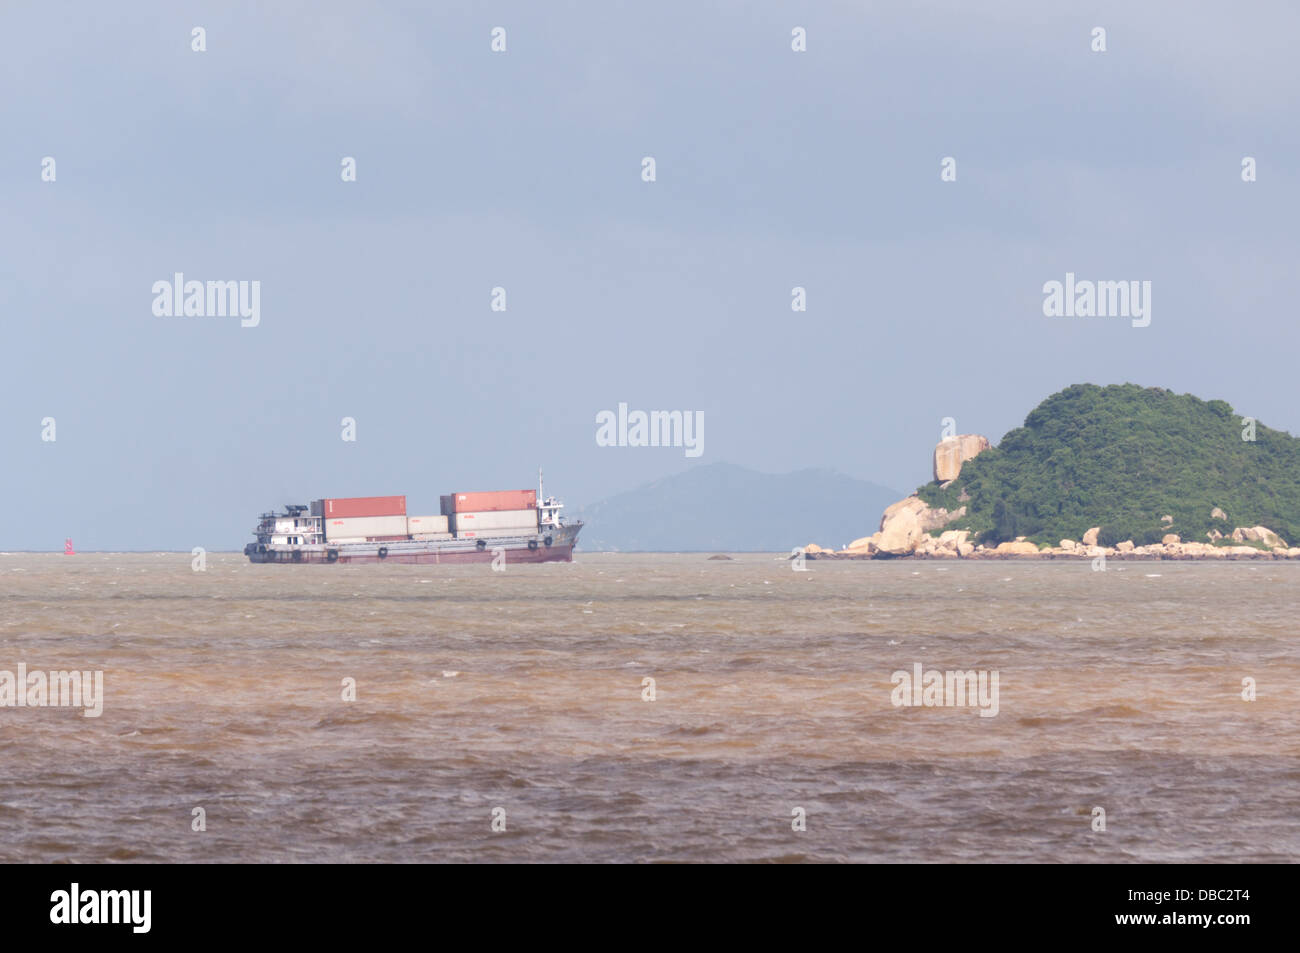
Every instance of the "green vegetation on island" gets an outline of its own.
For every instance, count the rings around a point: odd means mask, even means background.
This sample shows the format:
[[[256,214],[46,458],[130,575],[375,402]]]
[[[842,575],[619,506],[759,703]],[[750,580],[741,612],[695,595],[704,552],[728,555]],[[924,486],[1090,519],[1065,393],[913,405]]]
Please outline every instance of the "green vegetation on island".
[[[1104,386],[1079,383],[1047,398],[995,446],[964,462],[958,478],[945,487],[933,482],[916,491],[925,504],[955,512],[965,505],[966,513],[942,528],[971,530],[986,546],[1023,536],[1041,545],[1080,539],[1089,528],[1101,526],[1098,542],[1107,547],[1130,538],[1137,546],[1160,542],[1164,534],[1175,533],[1184,541],[1206,542],[1211,529],[1229,535],[1234,527],[1265,526],[1293,545],[1300,545],[1300,438],[1254,423],[1253,440],[1242,438],[1249,425],[1227,402],[1129,384]],[[1215,507],[1224,512],[1225,520],[1212,517]]]

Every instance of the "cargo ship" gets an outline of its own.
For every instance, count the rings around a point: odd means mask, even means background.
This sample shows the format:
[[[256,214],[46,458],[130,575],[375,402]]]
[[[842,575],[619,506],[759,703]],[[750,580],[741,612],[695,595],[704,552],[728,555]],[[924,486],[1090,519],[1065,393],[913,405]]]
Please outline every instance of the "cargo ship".
[[[244,553],[252,563],[355,563],[386,562],[408,564],[487,562],[499,560],[505,564],[571,561],[582,521],[565,522],[560,513],[563,503],[543,496],[539,477],[539,489],[456,493],[441,496],[439,515],[408,516],[405,496],[318,499],[308,504],[287,505],[283,512],[262,513],[254,530],[256,542],[245,545]]]

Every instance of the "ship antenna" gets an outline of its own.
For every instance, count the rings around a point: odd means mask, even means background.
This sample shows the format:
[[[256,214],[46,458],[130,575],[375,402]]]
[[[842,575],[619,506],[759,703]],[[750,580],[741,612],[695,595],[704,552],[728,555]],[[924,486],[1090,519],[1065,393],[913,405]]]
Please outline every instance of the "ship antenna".
[[[538,489],[538,498],[539,502],[544,501],[543,484],[543,471],[541,466],[539,464],[538,478],[539,482]]]

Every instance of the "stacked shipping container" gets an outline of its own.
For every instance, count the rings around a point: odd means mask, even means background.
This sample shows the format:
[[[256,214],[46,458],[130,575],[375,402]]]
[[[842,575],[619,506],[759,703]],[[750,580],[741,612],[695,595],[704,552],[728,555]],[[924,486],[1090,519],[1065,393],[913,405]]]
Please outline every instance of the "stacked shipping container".
[[[316,501],[311,504],[311,514],[332,519],[339,518],[352,518],[406,516],[406,496],[388,496],[384,497],[350,498],[328,498]]]
[[[538,527],[537,510],[525,510],[472,512],[458,512],[452,518],[457,536],[464,537],[473,537],[495,535],[519,535],[535,533]]]
[[[441,497],[442,513],[450,518],[452,528],[458,537],[467,538],[494,536],[515,536],[536,533],[538,526],[536,505],[537,491],[529,489],[519,490],[457,493]]]
[[[448,516],[412,516],[407,518],[407,532],[415,540],[444,539],[451,537]]]
[[[449,516],[464,512],[483,512],[516,511],[536,509],[536,490],[521,490],[463,493],[459,493],[441,497],[442,513]]]
[[[404,496],[356,498],[325,498],[311,503],[311,515],[321,516],[327,542],[359,542],[369,540],[403,540],[407,538],[406,501]]]
[[[538,531],[535,489],[454,494],[441,497],[442,516],[406,516],[406,498],[402,496],[356,498],[325,498],[311,503],[311,514],[323,517],[326,542],[396,541],[410,538],[422,540],[450,538],[451,534],[468,537],[527,535]]]
[[[516,536],[537,532],[537,490],[496,490],[489,493],[454,493],[442,498],[442,513],[451,520],[451,527],[459,537]]]
[[[324,523],[326,541],[331,542],[375,540],[403,540],[407,538],[407,521],[405,516],[383,516],[379,517],[360,517],[337,519],[325,518]]]

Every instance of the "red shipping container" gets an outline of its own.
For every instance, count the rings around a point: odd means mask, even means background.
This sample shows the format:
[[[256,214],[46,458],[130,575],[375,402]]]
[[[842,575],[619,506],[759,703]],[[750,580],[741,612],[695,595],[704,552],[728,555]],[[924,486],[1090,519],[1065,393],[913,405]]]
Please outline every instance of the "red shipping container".
[[[350,498],[326,498],[321,501],[326,518],[344,518],[390,516],[406,516],[406,496],[388,496],[384,497]]]
[[[531,509],[536,507],[536,489],[520,490],[462,493],[453,494],[452,513],[473,512],[489,512]]]

